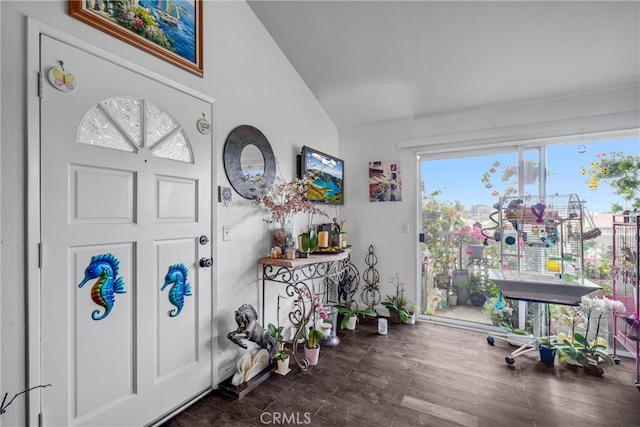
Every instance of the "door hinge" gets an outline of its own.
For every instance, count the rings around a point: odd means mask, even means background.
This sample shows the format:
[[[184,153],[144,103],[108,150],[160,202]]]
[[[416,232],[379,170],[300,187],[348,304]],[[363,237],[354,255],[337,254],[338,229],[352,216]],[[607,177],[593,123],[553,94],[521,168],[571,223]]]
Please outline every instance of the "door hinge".
[[[43,97],[43,92],[42,94],[43,88],[43,82],[44,76],[43,72],[38,72],[38,87],[37,89],[38,97],[41,98]]]
[[[39,242],[38,245],[38,268],[42,268],[43,262],[43,246],[42,242]]]

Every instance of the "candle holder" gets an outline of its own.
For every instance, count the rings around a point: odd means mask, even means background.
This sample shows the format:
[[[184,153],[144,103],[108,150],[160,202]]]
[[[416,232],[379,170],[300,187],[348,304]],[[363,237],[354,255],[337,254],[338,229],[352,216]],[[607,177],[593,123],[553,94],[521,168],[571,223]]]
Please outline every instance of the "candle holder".
[[[332,325],[331,330],[328,336],[322,338],[317,342],[322,346],[327,346],[331,347],[336,345],[340,343],[340,340],[336,333],[337,331],[338,310],[336,306],[332,305],[325,305],[325,309],[328,317],[324,319],[324,323],[329,323]]]

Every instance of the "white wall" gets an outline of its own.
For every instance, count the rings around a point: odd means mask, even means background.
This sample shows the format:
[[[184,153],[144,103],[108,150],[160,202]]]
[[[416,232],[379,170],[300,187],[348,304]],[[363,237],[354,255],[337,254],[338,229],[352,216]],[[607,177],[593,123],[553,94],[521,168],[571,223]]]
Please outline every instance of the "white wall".
[[[419,295],[417,241],[420,230],[417,224],[416,156],[418,152],[473,149],[552,137],[596,134],[602,132],[631,129],[638,135],[640,124],[640,85],[545,100],[534,100],[525,104],[504,106],[443,116],[373,125],[342,131],[340,135],[340,156],[345,160],[346,180],[345,203],[342,213],[347,222],[349,241],[355,247],[352,259],[362,274],[366,267],[364,260],[369,245],[373,244],[376,250],[382,297],[393,292],[389,279],[397,273],[405,284],[407,299],[416,302]],[[402,159],[403,202],[368,202],[368,161]],[[402,223],[409,223],[409,233],[402,233]]]
[[[1,81],[0,190],[0,243],[1,311],[0,392],[16,393],[34,384],[26,384],[26,314],[25,251],[34,249],[25,247],[26,195],[26,88],[27,74],[34,70],[25,70],[26,34],[26,16],[30,17],[163,75],[215,99],[216,118],[214,123],[217,155],[216,177],[218,185],[229,185],[222,164],[222,149],[228,133],[238,125],[249,124],[259,128],[270,141],[285,179],[295,175],[295,155],[305,143],[329,153],[338,151],[338,131],[245,2],[206,1],[204,5],[204,79],[195,76],[95,29],[69,16],[67,0],[56,1],[0,1],[1,76],[12,76],[11,81]],[[222,225],[231,225],[231,241],[216,241],[218,257],[214,265],[216,292],[214,327],[219,333],[218,368],[223,369],[233,361],[239,348],[226,339],[226,333],[236,328],[233,311],[243,303],[251,303],[258,309],[258,258],[267,254],[270,246],[269,227],[263,222],[258,207],[234,194],[234,201],[227,207],[214,203],[219,237]],[[25,425],[25,399],[23,395],[17,399],[0,419],[0,425]]]

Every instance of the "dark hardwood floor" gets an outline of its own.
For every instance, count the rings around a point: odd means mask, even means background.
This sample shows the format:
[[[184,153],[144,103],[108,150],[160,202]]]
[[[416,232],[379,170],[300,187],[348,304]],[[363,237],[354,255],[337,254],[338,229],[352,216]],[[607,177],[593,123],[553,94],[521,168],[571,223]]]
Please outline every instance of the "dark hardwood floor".
[[[556,360],[555,365],[546,365],[539,361],[539,354],[533,352],[517,357],[514,367],[509,367],[503,359],[516,348],[501,340],[496,340],[494,347],[487,344],[487,334],[427,323],[412,325],[389,325],[389,333],[385,337],[376,333],[376,322],[372,319],[359,324],[355,331],[338,331],[342,342],[334,348],[322,347],[319,364],[302,373],[295,365],[286,377],[274,374],[240,400],[235,400],[215,391],[165,423],[165,427],[194,426],[243,426],[276,425],[351,426],[357,425],[402,427],[407,426],[536,426],[640,426],[640,393],[635,384],[635,360],[623,358],[620,365],[604,366],[605,374],[600,377],[583,368],[569,366]]]

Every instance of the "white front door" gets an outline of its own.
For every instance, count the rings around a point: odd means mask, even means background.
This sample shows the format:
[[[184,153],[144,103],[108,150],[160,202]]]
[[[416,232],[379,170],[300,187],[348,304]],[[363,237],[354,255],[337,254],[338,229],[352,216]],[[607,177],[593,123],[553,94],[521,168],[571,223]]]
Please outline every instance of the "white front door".
[[[44,425],[145,425],[212,386],[211,268],[200,266],[200,259],[210,260],[212,243],[199,238],[211,235],[211,136],[199,132],[195,123],[204,117],[211,121],[212,104],[203,100],[50,37],[41,34],[41,71],[45,74],[41,103],[41,230],[42,252],[41,285],[41,382],[53,386],[40,390]],[[52,67],[60,68],[51,78],[47,77]]]

